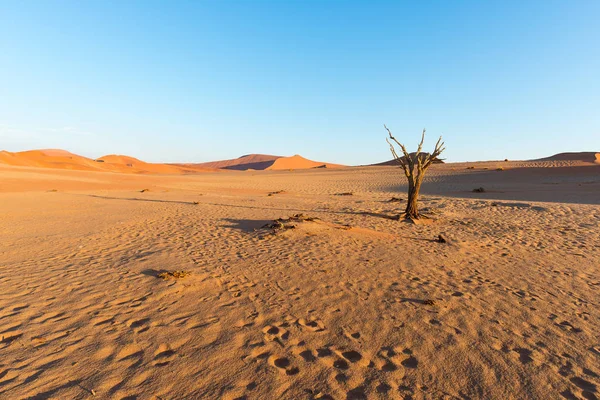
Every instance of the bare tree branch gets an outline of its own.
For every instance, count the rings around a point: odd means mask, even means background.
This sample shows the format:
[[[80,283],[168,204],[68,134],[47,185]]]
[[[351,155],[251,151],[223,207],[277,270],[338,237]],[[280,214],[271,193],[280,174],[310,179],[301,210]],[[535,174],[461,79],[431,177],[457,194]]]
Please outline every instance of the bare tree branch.
[[[390,150],[394,158],[403,169],[409,183],[407,207],[403,217],[414,220],[419,218],[417,203],[421,184],[422,184],[424,175],[426,171],[436,160],[440,160],[439,156],[445,149],[441,136],[438,140],[432,153],[422,153],[426,130],[423,129],[421,139],[416,152],[413,157],[407,150],[406,147],[395,138],[389,128],[384,123],[384,127],[387,131],[389,136],[386,140],[390,147]],[[403,156],[399,156],[394,145],[394,143],[401,149]]]

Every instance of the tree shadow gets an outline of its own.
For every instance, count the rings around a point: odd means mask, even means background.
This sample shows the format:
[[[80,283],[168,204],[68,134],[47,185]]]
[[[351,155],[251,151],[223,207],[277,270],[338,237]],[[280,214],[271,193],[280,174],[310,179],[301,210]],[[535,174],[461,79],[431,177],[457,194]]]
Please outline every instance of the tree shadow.
[[[433,176],[426,176],[421,189],[421,194],[427,196],[440,196],[449,198],[495,200],[524,201],[534,201],[555,203],[600,204],[600,199],[597,188],[600,183],[599,175],[600,165],[555,167],[550,168],[540,167],[517,167],[504,170],[500,172],[492,169],[479,169],[462,173]],[[380,190],[388,192],[406,193],[408,186],[404,181],[397,184],[384,186]],[[473,192],[473,188],[485,186],[486,192]],[[492,182],[490,190],[486,186],[486,182]],[[419,202],[428,200],[420,197]]]
[[[222,225],[222,227],[239,230],[248,233],[253,232],[263,227],[268,224],[273,223],[273,220],[261,220],[239,219],[232,219],[228,218],[223,220],[229,224],[225,225]]]
[[[153,277],[158,278],[160,274],[167,272],[169,271],[162,269],[163,270],[147,269],[140,272],[144,275],[145,275]]]
[[[203,203],[201,204],[217,206],[237,208],[265,210],[284,211],[290,214],[295,213],[303,213],[312,214],[316,213],[323,214],[355,215],[363,215],[387,219],[394,220],[398,220],[398,214],[391,215],[380,213],[365,211],[338,211],[326,210],[310,209],[288,208],[266,207],[259,206],[239,205],[223,203]],[[264,224],[272,222],[272,220],[265,220]],[[232,220],[231,222],[236,220]]]
[[[427,305],[431,305],[433,301],[426,299],[407,298],[402,298],[400,299],[402,303],[406,302],[418,304]]]
[[[179,204],[192,205],[197,205],[197,202],[191,202],[172,200],[151,199],[133,198],[113,197],[109,196],[93,195],[84,195],[84,196],[103,199],[112,200],[138,201],[143,202],[169,203]]]

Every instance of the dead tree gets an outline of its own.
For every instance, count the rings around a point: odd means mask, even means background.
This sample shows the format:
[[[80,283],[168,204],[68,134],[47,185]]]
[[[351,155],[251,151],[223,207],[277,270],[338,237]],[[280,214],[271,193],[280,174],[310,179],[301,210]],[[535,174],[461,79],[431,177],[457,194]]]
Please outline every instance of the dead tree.
[[[416,153],[410,154],[404,145],[399,142],[392,134],[385,124],[384,125],[390,137],[385,139],[390,147],[391,153],[403,170],[408,180],[408,196],[407,205],[404,214],[399,215],[399,219],[405,219],[416,220],[425,216],[419,213],[418,208],[418,199],[421,186],[426,171],[435,161],[440,160],[438,157],[445,149],[441,136],[438,140],[432,153],[421,153],[425,135],[425,128],[422,133],[422,137],[417,149]],[[392,141],[396,143],[401,149],[403,156],[398,155]]]

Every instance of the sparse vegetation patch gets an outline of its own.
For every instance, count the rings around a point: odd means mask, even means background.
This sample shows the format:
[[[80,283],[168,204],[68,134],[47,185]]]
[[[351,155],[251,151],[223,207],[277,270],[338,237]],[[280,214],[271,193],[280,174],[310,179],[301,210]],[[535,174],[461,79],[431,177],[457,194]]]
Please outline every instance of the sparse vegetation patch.
[[[188,277],[191,273],[188,271],[180,270],[176,270],[174,271],[169,271],[158,274],[158,277],[164,280],[173,280],[182,279]]]
[[[296,214],[286,219],[282,218],[277,219],[270,223],[265,225],[260,229],[267,229],[271,230],[275,232],[280,231],[291,229],[295,229],[297,225],[295,223],[307,222],[311,222],[319,219],[315,217],[310,217],[303,214]]]

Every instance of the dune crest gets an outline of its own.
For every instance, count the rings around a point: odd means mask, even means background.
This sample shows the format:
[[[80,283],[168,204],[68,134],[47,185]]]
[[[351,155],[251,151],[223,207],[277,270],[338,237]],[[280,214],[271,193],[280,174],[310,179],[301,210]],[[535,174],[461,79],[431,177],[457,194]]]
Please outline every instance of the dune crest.
[[[208,168],[221,169],[244,170],[251,169],[264,169],[277,159],[283,157],[281,156],[260,154],[248,154],[235,159],[230,159],[210,162],[200,163],[178,164],[179,165],[184,166]]]
[[[600,153],[594,152],[566,152],[553,155],[549,157],[541,158],[533,161],[573,161],[588,162],[592,163],[594,162],[598,163],[600,157]]]
[[[298,169],[325,168],[337,168],[343,166],[337,164],[315,161],[307,159],[299,155],[289,157],[259,154],[248,154],[235,159],[224,160],[195,164],[176,164],[182,166],[205,167],[211,168],[235,170],[275,170]]]
[[[265,170],[274,170],[297,169],[324,168],[336,168],[343,167],[342,165],[322,162],[315,161],[307,159],[299,155],[295,155],[290,157],[282,157],[274,161],[272,165]]]
[[[191,167],[154,163],[148,163],[132,157],[121,155],[109,155],[94,159],[87,158],[61,149],[44,149],[16,152],[0,151],[0,164],[5,164],[10,166],[43,168],[69,170],[146,174],[184,174],[211,171],[210,168]]]

